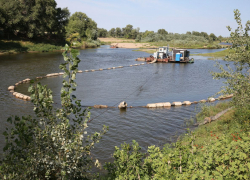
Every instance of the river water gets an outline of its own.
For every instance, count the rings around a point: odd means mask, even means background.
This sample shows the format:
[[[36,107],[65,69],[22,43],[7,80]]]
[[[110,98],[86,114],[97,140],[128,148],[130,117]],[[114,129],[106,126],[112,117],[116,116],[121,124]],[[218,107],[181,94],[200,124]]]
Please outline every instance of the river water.
[[[77,98],[82,100],[82,105],[87,106],[92,106],[96,104],[101,104],[111,106],[117,106],[119,102],[126,101],[129,106],[145,106],[149,103],[181,101],[198,101],[202,99],[206,99],[218,92],[223,84],[222,81],[212,79],[210,72],[218,70],[214,66],[215,62],[205,57],[194,55],[195,63],[191,64],[187,64],[159,63],[108,70],[84,73],[77,74],[77,83],[78,85],[76,93]],[[191,105],[178,107],[150,109],[138,107],[136,108],[130,108],[125,111],[121,111],[117,108],[105,109],[91,109],[91,116],[93,120],[89,125],[89,131],[99,131],[103,125],[109,126],[109,131],[104,136],[100,143],[96,144],[93,153],[102,162],[111,160],[111,155],[114,151],[114,146],[119,146],[124,142],[130,143],[135,139],[145,151],[149,145],[160,145],[173,141],[175,137],[185,132],[185,123],[188,119],[192,118],[199,109],[200,105]],[[31,102],[17,99],[12,96],[7,90],[8,86],[12,85],[21,80],[45,75],[49,73],[60,72],[58,67],[63,61],[62,53],[30,53],[22,54],[4,55],[0,56],[0,122],[0,148],[1,150],[5,142],[2,133],[8,125],[5,120],[12,115],[21,115],[33,114]],[[130,49],[110,49],[109,46],[101,46],[100,48],[82,50],[79,57],[82,61],[79,65],[79,70],[86,70],[122,66],[126,66],[139,63],[134,60],[138,57],[150,56],[146,52],[133,51]],[[42,79],[39,81],[52,89],[54,98],[56,103],[60,104],[60,92],[62,77],[54,77]],[[220,50],[194,49],[190,49],[191,54],[215,52]],[[28,84],[22,84],[17,87],[15,91],[21,92],[27,94]]]

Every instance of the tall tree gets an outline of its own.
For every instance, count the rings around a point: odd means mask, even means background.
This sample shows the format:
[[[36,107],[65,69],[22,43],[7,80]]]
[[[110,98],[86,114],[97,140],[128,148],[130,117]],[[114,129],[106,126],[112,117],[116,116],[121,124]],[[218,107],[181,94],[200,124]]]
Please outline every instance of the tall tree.
[[[77,33],[79,33],[81,37],[83,37],[87,38],[89,36],[89,32],[92,31],[93,33],[93,31],[97,32],[97,25],[95,21],[94,21],[90,18],[84,13],[80,12],[76,12],[69,18],[69,22],[66,28],[67,34],[67,36],[70,36],[70,34]],[[86,35],[86,30],[89,29],[87,32],[88,32]],[[97,35],[94,37],[97,38]]]
[[[159,34],[163,35],[167,35],[169,33],[164,29],[160,29],[156,32]]]
[[[23,19],[23,17],[20,11],[21,7],[21,3],[19,1],[9,0],[11,1],[0,0],[0,26],[9,37],[9,34],[16,34],[19,28],[18,26],[20,25]]]
[[[154,31],[150,31],[147,30],[143,33],[142,37],[144,38],[150,35],[150,34],[154,34]]]
[[[234,95],[232,101],[234,105],[240,109],[246,108],[249,112],[250,106],[250,71],[249,73],[250,65],[250,40],[249,36],[250,26],[250,20],[246,22],[245,29],[241,22],[240,13],[237,8],[234,12],[234,16],[238,26],[233,32],[230,26],[227,27],[230,32],[230,41],[232,42],[232,46],[229,50],[229,54],[225,58],[226,61],[232,61],[233,63],[225,65],[227,67],[217,64],[221,72],[214,72],[213,74],[214,78],[221,79],[221,78],[226,80],[224,89],[220,92],[224,94],[229,94],[233,93]],[[242,121],[242,123],[248,122],[243,119],[245,122]]]
[[[192,35],[199,36],[201,35],[200,32],[194,31],[192,31]]]
[[[209,39],[209,35],[205,32],[202,32],[200,33],[201,35],[202,36],[208,40]]]
[[[97,31],[97,36],[100,37],[107,37],[108,31],[106,29],[102,28],[98,28]]]
[[[217,40],[217,38],[215,34],[213,33],[212,32],[209,36],[209,38],[213,41]]]
[[[115,31],[116,37],[121,37],[122,33],[122,32],[121,28],[117,27]]]
[[[39,35],[43,35],[46,33],[50,33],[55,30],[55,26],[59,25],[58,30],[61,26],[66,24],[65,20],[69,14],[68,10],[64,9],[56,9],[56,4],[55,0],[10,0],[6,1],[4,0],[0,0],[0,25],[4,30],[4,32],[9,33],[16,34],[20,33],[30,38],[36,37]]]
[[[57,10],[56,17],[56,22],[54,24],[53,29],[52,31],[57,34],[63,35],[63,37],[66,33],[66,25],[68,24],[69,20],[70,13],[68,9],[69,8],[62,8],[64,9],[59,8],[55,9]]]
[[[140,28],[135,28],[137,29],[132,29],[130,36],[131,39],[136,39],[136,38],[139,33]]]
[[[124,28],[123,33],[124,33],[124,37],[129,39],[130,37],[131,39],[131,33],[133,29],[133,26],[129,24]]]
[[[111,37],[115,37],[115,28],[111,28],[109,32],[109,34]]]

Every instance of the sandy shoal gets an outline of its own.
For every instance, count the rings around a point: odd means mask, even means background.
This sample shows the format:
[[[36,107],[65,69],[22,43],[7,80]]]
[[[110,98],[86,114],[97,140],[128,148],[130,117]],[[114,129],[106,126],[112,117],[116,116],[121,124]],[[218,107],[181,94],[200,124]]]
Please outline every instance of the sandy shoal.
[[[119,48],[158,48],[155,46],[151,46],[150,44],[146,43],[112,43],[111,46],[114,45],[118,47]]]

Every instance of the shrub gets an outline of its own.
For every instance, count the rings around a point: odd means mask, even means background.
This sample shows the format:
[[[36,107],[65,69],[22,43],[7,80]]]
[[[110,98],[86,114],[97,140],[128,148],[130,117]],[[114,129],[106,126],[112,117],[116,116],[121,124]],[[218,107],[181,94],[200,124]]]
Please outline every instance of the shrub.
[[[250,179],[250,159],[249,157],[250,149],[249,145],[250,141],[250,133],[242,132],[223,135],[219,137],[214,133],[210,131],[210,140],[207,144],[201,145],[197,145],[195,142],[195,134],[187,134],[188,138],[186,143],[178,141],[171,146],[165,146],[165,148],[161,149],[159,147],[153,146],[148,147],[147,156],[145,156],[137,151],[141,149],[136,142],[133,142],[133,151],[131,152],[129,148],[130,146],[126,144],[122,146],[120,150],[117,146],[114,155],[115,160],[114,163],[109,163],[106,168],[110,174],[109,178],[112,179],[184,179]]]
[[[234,94],[232,102],[236,107],[241,108],[249,107],[250,99],[250,80],[249,76],[250,60],[250,49],[249,51],[250,44],[248,31],[250,31],[250,22],[248,20],[244,29],[241,22],[240,14],[239,10],[235,10],[234,13],[235,19],[238,25],[238,26],[233,33],[232,29],[228,26],[228,30],[232,33],[230,35],[230,39],[233,45],[230,49],[228,54],[225,59],[227,61],[233,61],[232,65],[226,64],[225,67],[217,63],[217,67],[219,68],[221,72],[213,72],[214,79],[225,79],[225,86],[223,90],[218,93],[227,94]]]
[[[8,121],[11,125],[10,129],[6,128],[4,133],[6,140],[6,144],[4,148],[4,157],[1,164],[0,173],[1,179],[84,179],[91,176],[90,171],[92,163],[91,152],[91,148],[99,141],[103,134],[108,130],[104,125],[102,132],[87,136],[87,122],[90,116],[89,109],[82,109],[80,101],[71,93],[76,90],[76,85],[75,81],[79,60],[77,50],[71,49],[71,55],[68,55],[69,47],[65,45],[65,51],[63,54],[65,62],[60,65],[60,69],[64,70],[64,75],[63,86],[61,90],[61,108],[57,108],[53,107],[53,102],[52,91],[39,83],[29,87],[36,117],[34,118],[30,116],[22,117],[9,118]],[[98,164],[98,160],[95,162]]]

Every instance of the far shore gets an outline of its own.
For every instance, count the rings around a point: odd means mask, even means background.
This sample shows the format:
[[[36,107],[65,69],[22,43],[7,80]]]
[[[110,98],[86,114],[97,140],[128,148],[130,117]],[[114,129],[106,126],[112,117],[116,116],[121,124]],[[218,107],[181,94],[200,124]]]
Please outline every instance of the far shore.
[[[23,51],[17,52],[8,51],[4,52],[0,52],[0,57],[2,55],[15,54],[30,53],[44,53],[41,51]],[[52,51],[45,51],[48,52],[62,52],[65,50],[54,50]]]

